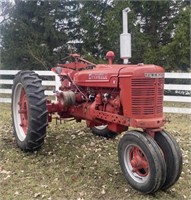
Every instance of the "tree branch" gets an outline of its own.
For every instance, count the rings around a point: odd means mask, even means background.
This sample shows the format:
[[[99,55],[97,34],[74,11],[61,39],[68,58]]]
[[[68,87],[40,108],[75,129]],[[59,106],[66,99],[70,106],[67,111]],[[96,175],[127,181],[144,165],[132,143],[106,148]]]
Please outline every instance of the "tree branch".
[[[40,60],[37,56],[35,56],[30,47],[28,43],[27,44],[28,50],[31,56],[38,62],[47,70],[48,70],[48,69],[45,64],[44,61]]]

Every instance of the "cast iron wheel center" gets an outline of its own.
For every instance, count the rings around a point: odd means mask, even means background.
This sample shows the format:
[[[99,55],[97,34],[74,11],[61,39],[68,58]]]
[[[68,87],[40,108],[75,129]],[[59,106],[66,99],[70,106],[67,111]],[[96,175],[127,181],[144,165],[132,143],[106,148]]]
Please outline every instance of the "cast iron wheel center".
[[[149,166],[148,162],[141,149],[137,147],[132,147],[129,153],[130,153],[130,157],[129,155],[131,165],[132,167],[132,171],[137,173],[140,176],[144,177],[148,175],[149,171]]]
[[[22,128],[26,136],[27,132],[28,126],[28,105],[27,100],[26,93],[23,87],[20,95],[20,100],[18,104],[19,104],[19,109],[18,111],[20,115],[20,119],[21,121],[20,125]]]

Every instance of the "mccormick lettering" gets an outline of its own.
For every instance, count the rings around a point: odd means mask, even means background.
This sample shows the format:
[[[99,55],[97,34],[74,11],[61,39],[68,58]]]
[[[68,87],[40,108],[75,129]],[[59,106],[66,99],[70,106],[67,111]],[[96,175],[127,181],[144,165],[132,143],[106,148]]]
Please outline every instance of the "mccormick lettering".
[[[89,74],[89,80],[107,80],[107,75],[105,74]]]
[[[145,73],[145,75],[144,73],[145,77],[152,78],[164,78],[164,73]]]

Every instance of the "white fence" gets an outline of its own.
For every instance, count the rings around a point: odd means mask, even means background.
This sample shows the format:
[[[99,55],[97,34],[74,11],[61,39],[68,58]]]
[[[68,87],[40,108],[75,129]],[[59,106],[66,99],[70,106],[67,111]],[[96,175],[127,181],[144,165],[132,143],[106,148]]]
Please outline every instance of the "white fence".
[[[58,90],[60,83],[59,78],[54,72],[50,71],[35,71],[36,73],[40,75],[42,79],[46,79],[48,80],[43,80],[42,83],[43,86],[46,86],[45,95],[53,96],[54,94],[52,87],[53,88],[56,90]],[[9,95],[7,96],[11,95],[12,92],[11,87],[13,83],[13,81],[15,74],[19,72],[19,70],[0,70],[0,94]],[[0,97],[0,103],[11,103],[11,98],[9,97]]]
[[[59,86],[60,83],[59,78],[56,74],[51,71],[34,71],[37,73],[41,76],[43,80],[42,83],[44,86],[48,86],[46,90],[45,93],[47,95],[54,95],[52,88],[53,87],[57,90]],[[0,70],[0,94],[6,95],[10,95],[12,93],[11,88],[12,83],[13,85],[13,81],[14,75],[19,71],[17,70]],[[164,88],[165,90],[176,91],[180,91],[184,92],[187,91],[191,92],[191,85],[187,84],[165,84]],[[173,102],[177,103],[178,102],[182,102],[186,104],[191,103],[191,96],[169,96],[165,95],[164,97],[164,101],[167,102]],[[164,107],[164,112],[171,113],[178,113],[191,114],[191,107],[190,109],[188,105],[187,106],[183,108],[173,107]],[[186,79],[191,80],[191,73],[165,73],[165,79]],[[9,97],[0,97],[0,103],[11,103],[11,98]],[[50,78],[54,80],[44,80],[43,76],[44,77],[52,77]],[[48,88],[50,85],[51,89],[52,90],[48,89]],[[5,78],[8,77],[10,78]]]

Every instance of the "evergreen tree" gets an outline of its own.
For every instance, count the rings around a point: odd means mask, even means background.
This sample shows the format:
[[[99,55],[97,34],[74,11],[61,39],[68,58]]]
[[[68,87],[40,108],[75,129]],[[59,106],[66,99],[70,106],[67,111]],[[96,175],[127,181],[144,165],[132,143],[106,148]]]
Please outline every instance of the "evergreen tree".
[[[70,16],[68,11],[71,6],[70,1],[64,3],[61,1],[19,1],[17,0],[12,12],[10,15],[11,19],[10,21],[2,26],[2,34],[3,38],[2,45],[2,61],[7,68],[14,69],[46,69],[50,68],[54,65],[60,60],[68,54],[67,49],[68,49],[67,44],[68,38],[69,38],[67,30],[69,21],[67,20]]]
[[[186,7],[185,9],[180,12],[177,20],[177,24],[173,33],[174,35],[171,42],[164,46],[161,50],[163,53],[165,65],[168,70],[171,71],[181,70],[186,71],[190,70],[190,55],[191,57],[190,50],[190,11],[191,11],[190,7]]]
[[[104,58],[105,55],[104,55],[107,50],[107,49],[103,48],[107,41],[106,36],[107,38],[106,22],[106,18],[107,12],[111,9],[111,5],[108,2],[108,0],[104,0],[100,1],[81,1],[80,18],[80,30],[79,32],[81,37],[83,41],[82,50],[82,52],[88,52],[92,55],[96,57],[97,59],[102,58]]]
[[[185,65],[176,65],[181,62],[176,62],[177,59],[174,59],[174,62],[172,62],[172,57],[176,57],[181,54],[183,56],[179,48],[175,53],[171,43],[177,36],[175,35],[179,32],[177,30],[181,26],[176,23],[182,24],[185,30],[189,29],[189,20],[187,15],[187,23],[181,22],[181,19],[179,19],[183,10],[188,6],[188,2],[184,1],[171,1],[173,0],[167,1],[148,1],[142,2],[136,1],[132,1],[132,8],[137,16],[137,28],[139,28],[138,33],[136,32],[140,37],[134,38],[135,44],[133,50],[136,51],[138,49],[142,51],[142,58],[140,58],[141,61],[147,63],[152,63],[157,64],[163,66],[169,71],[169,65],[175,69],[180,68],[184,71],[186,69]],[[189,51],[187,47],[185,50],[184,56],[188,55]],[[187,34],[184,39],[189,41],[189,34]],[[174,52],[174,56],[170,55],[170,52]],[[139,45],[142,44],[141,48],[136,48],[141,46]],[[188,56],[184,59],[188,60]],[[188,48],[188,42],[187,45]]]
[[[129,15],[129,31],[132,35],[132,54],[131,63],[140,63],[140,62],[157,64],[163,66],[168,70],[173,69],[177,69],[188,70],[190,63],[190,47],[189,43],[190,39],[190,22],[189,18],[190,14],[190,9],[188,1],[176,1],[172,0],[158,1],[124,1],[112,0],[90,1],[78,1],[64,0],[50,1],[38,0],[32,1],[20,0],[16,0],[13,9],[9,10],[9,19],[1,27],[2,40],[1,45],[2,52],[1,57],[3,62],[7,69],[47,69],[59,62],[71,52],[77,52],[96,63],[108,61],[104,60],[107,51],[112,50],[116,53],[116,57],[115,62],[120,63],[119,46],[119,36],[122,32],[122,10],[127,7],[131,8]]]

